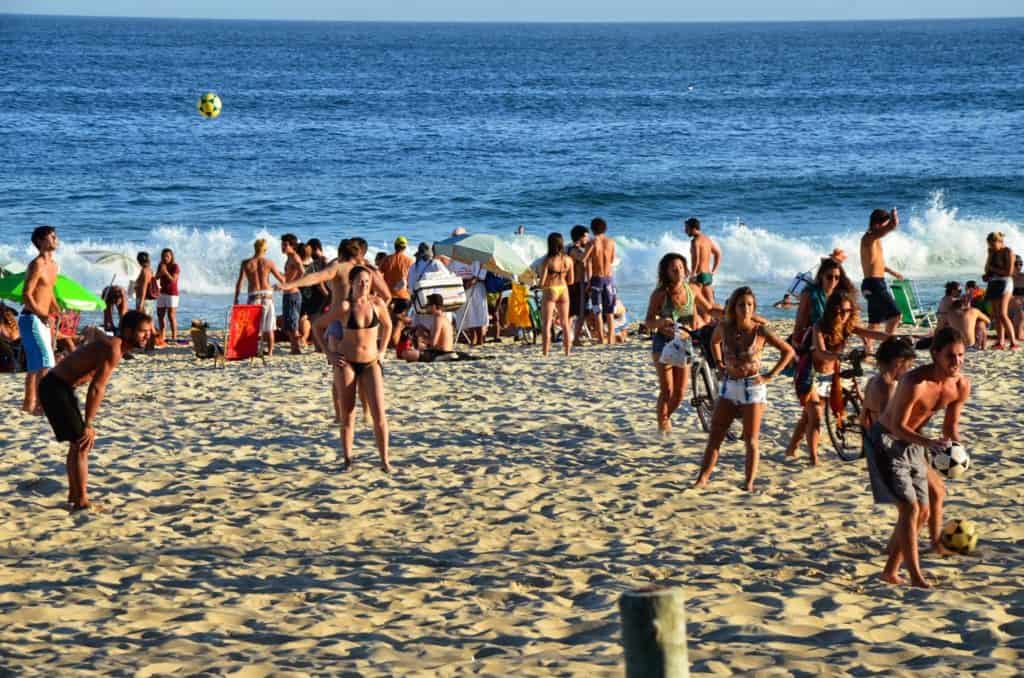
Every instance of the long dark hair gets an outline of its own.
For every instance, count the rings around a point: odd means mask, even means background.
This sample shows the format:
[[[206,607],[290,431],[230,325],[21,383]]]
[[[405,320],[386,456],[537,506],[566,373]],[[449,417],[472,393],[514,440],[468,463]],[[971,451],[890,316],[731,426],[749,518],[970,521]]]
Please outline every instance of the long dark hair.
[[[670,267],[675,260],[680,260],[683,264],[683,276],[687,275],[688,270],[688,266],[686,258],[682,254],[671,252],[664,255],[659,262],[658,267],[658,287],[666,291],[670,289],[673,283],[668,279],[668,271]]]
[[[564,254],[564,241],[562,235],[556,232],[554,233],[550,233],[547,240],[547,258],[550,259],[559,256],[560,254]]]
[[[840,278],[834,291],[841,290],[856,295],[855,287],[851,280],[848,278],[842,265],[832,257],[827,257],[822,259],[814,281],[815,285],[824,291],[824,279],[826,274],[834,270],[838,270],[840,274]]]
[[[842,290],[837,289],[828,297],[823,314],[818,324],[818,329],[825,339],[826,347],[831,349],[842,345],[852,333],[853,329],[856,325],[859,314],[859,307],[854,295]],[[853,312],[847,316],[845,321],[840,319],[839,311],[845,301],[850,303]]]
[[[175,259],[173,251],[169,248],[166,248],[161,251],[161,261],[165,254],[170,254],[170,258],[171,258],[169,263],[175,263]]]

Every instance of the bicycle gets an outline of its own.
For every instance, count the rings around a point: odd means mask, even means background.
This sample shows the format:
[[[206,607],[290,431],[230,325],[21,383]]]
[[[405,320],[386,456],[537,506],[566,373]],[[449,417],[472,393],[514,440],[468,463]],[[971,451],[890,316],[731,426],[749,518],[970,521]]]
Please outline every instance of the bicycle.
[[[693,396],[691,400],[691,404],[696,412],[702,430],[706,433],[710,432],[715,403],[718,397],[720,383],[718,371],[712,367],[714,363],[713,354],[711,350],[711,337],[716,326],[712,324],[689,332],[694,346],[697,350],[697,354],[691,366],[691,388]],[[726,440],[732,442],[738,439],[738,435],[730,428],[726,435]]]
[[[858,379],[864,374],[862,363],[866,356],[864,349],[855,349],[845,357],[851,364],[850,368],[840,371],[840,385],[844,379],[850,381],[850,386],[841,386],[841,397],[838,406],[833,402],[831,386],[825,408],[826,425],[830,439],[839,457],[845,461],[855,461],[863,456],[863,444],[864,432],[861,420],[863,398]]]

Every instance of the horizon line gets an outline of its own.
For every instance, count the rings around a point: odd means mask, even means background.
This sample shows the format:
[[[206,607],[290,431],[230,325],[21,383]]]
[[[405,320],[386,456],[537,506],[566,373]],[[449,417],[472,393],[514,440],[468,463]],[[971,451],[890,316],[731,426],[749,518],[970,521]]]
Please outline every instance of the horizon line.
[[[234,17],[179,16],[154,15],[150,16],[22,12],[0,12],[0,16],[9,16],[53,18],[194,21],[278,22],[289,23],[341,23],[364,24],[568,24],[618,25],[643,24],[733,24],[812,23],[904,22],[925,21],[948,22],[961,21],[990,21],[1024,19],[1024,15],[908,17],[818,18],[741,18],[679,19],[465,19],[454,18],[434,19],[366,19],[251,17],[244,18]]]

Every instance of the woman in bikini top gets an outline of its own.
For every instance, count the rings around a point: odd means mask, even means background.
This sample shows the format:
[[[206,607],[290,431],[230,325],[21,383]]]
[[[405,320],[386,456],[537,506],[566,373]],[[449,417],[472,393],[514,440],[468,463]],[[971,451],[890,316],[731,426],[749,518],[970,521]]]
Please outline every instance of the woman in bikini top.
[[[760,373],[761,365],[761,358],[765,344],[764,325],[755,324],[752,330],[747,331],[737,328],[722,339],[722,358],[725,371],[730,378],[739,379],[754,376]]]
[[[341,341],[330,342],[329,349],[336,345],[338,349],[334,364],[335,387],[340,391],[340,435],[346,470],[350,466],[354,434],[356,394],[361,394],[373,420],[374,433],[383,471],[390,472],[388,429],[385,406],[384,383],[381,362],[386,354],[387,341],[391,334],[391,320],[384,302],[380,298],[370,295],[373,279],[372,271],[362,266],[354,266],[349,274],[349,297],[339,305],[330,328],[334,332],[343,327]]]
[[[560,233],[551,233],[548,237],[548,252],[543,265],[540,284],[543,290],[542,313],[542,353],[546,357],[550,350],[552,325],[556,312],[560,319],[563,330],[563,349],[566,356],[570,354],[573,340],[569,315],[570,308],[568,286],[573,283],[573,274],[574,268],[571,260],[565,253],[564,241]]]

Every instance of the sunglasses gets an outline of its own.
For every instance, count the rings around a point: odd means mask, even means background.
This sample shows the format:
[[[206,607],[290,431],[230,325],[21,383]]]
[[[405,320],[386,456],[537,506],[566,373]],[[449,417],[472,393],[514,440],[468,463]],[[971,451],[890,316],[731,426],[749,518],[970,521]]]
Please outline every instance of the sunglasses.
[[[853,313],[853,309],[850,307],[843,307],[838,310],[837,315],[849,315]]]

